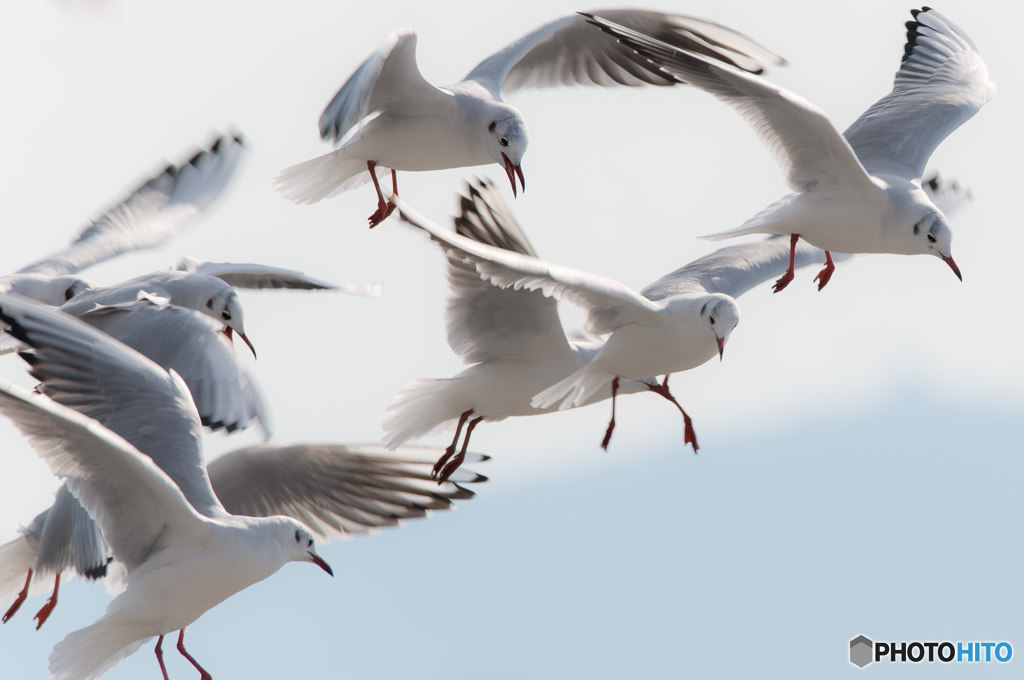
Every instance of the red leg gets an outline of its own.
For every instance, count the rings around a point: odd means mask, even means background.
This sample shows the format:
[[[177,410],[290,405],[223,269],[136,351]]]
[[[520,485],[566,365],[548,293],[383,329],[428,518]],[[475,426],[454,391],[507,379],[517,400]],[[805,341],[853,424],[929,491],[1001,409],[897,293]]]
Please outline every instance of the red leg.
[[[776,281],[773,287],[773,292],[777,293],[786,288],[790,282],[794,279],[794,271],[795,249],[799,238],[799,234],[792,234],[791,239],[789,265],[788,269],[782,277]]]
[[[158,638],[155,649],[155,653],[163,676],[163,680],[170,680],[163,660],[162,644],[164,637],[162,633]]]
[[[815,278],[815,281],[818,281],[818,290],[820,291],[829,281],[835,269],[835,266],[830,253],[827,249],[825,252],[826,256],[826,265]]]
[[[436,478],[440,473],[449,459],[453,456],[463,427],[470,416],[474,413],[473,409],[469,409],[461,414],[454,437],[451,444],[447,447],[444,454],[438,460],[435,464],[432,470],[432,477]]]
[[[607,450],[615,425],[615,409],[617,392],[619,387],[619,378],[615,377],[612,382],[611,389],[612,394],[611,398],[612,402],[612,414],[603,439],[601,443],[601,447],[603,450]]]
[[[60,571],[55,576],[54,588],[51,596],[44,605],[37,613],[34,618],[37,621],[36,630],[38,630],[48,618],[57,604],[57,599],[60,581]]]
[[[33,570],[29,568],[23,589],[20,591],[14,602],[2,617],[2,623],[6,623],[19,609],[26,599],[28,594],[28,590],[33,576]]]
[[[691,419],[676,399],[671,393],[668,386],[669,375],[666,375],[661,384],[656,387],[648,385],[648,388],[652,391],[673,403],[680,411],[684,419],[684,443],[692,444],[694,453],[698,452],[699,448]]]
[[[180,629],[177,647],[178,651],[201,673],[201,680],[212,680],[212,676],[204,669],[197,662],[184,648],[183,638],[185,629]]]
[[[439,484],[446,482],[448,479],[458,468],[464,461],[470,437],[476,426],[483,420],[482,415],[469,422],[463,444],[458,454],[447,463],[442,470],[438,479]]]
[[[393,212],[395,205],[390,201],[385,201],[375,173],[376,163],[372,161],[368,161],[367,166],[375,189],[378,197],[378,208],[368,219],[370,228],[372,228],[380,223],[389,216]],[[391,169],[392,181],[392,198],[398,195],[396,170]]]

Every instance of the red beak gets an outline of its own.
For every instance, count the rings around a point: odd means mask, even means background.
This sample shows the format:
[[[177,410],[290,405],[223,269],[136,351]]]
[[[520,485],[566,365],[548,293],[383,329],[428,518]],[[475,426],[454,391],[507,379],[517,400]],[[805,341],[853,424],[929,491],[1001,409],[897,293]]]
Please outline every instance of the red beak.
[[[239,333],[239,336],[249,348],[252,353],[256,360],[256,353],[254,348],[251,342],[248,338],[244,333]],[[233,341],[233,335],[232,328],[228,326],[225,326],[224,333],[229,340],[229,341]]]
[[[960,281],[962,281],[962,276],[960,271],[958,267],[950,255],[949,257],[940,255],[941,259],[951,268]]]
[[[329,565],[318,555],[311,552],[306,553],[309,555],[312,562],[321,568],[331,576],[334,577],[333,571]]]
[[[719,350],[720,361],[722,360],[724,353],[725,342],[726,342],[724,338],[716,337],[717,342]]]
[[[512,163],[506,154],[502,153],[505,170],[511,184],[514,197],[517,197],[517,188],[515,178],[515,176],[518,176],[524,192],[525,194],[525,179],[520,165],[513,165]]]

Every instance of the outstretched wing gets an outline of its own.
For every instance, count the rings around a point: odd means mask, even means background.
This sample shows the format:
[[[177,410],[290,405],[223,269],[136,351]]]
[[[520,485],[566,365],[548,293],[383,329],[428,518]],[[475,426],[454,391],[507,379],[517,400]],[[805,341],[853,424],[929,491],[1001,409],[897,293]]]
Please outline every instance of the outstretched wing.
[[[588,85],[674,85],[674,78],[647,69],[633,61],[622,51],[593,33],[580,16],[574,14],[557,19],[531,32],[478,64],[465,79],[481,83],[495,95],[523,87],[542,87],[577,84]],[[724,26],[690,16],[632,9],[609,9],[595,12],[643,33],[654,36],[675,46],[702,54],[754,73],[762,72],[762,63],[781,64],[783,59],[747,36]]]
[[[928,160],[936,148],[948,135],[976,113],[994,95],[995,85],[988,81],[987,67],[970,38],[958,27],[933,9],[911,10],[915,20],[907,23],[907,38],[903,59],[891,92],[873,105],[843,133],[867,170],[874,174],[890,174],[907,178],[921,178]]]
[[[73,273],[128,251],[154,247],[169,239],[212,203],[220,194],[236,170],[243,148],[242,137],[235,135],[220,135],[208,149],[198,151],[187,161],[178,165],[169,164],[161,174],[144,183],[123,200],[109,209],[81,232],[77,240],[68,247],[21,269],[18,273],[41,273],[53,276]]]

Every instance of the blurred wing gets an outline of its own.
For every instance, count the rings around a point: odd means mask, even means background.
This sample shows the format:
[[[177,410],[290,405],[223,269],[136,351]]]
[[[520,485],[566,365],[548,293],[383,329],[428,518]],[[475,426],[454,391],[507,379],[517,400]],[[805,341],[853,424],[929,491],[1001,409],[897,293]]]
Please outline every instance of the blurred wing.
[[[496,95],[524,87],[546,87],[564,85],[674,85],[674,79],[638,64],[616,46],[594,34],[581,16],[574,14],[553,21],[537,29],[484,60],[469,73],[465,80],[478,81]],[[631,9],[599,11],[603,16],[681,48],[690,50],[754,73],[762,72],[762,62],[781,64],[784,60],[747,36],[715,23],[683,15]]]
[[[680,294],[699,292],[722,293],[735,298],[761,283],[781,276],[788,269],[790,249],[790,236],[772,236],[761,241],[724,247],[694,261],[650,284],[642,293],[651,300],[660,300]],[[795,269],[818,262],[825,263],[825,252],[800,240],[797,245],[794,261]],[[834,254],[838,260],[846,256]]]
[[[411,210],[400,198],[394,197],[394,201],[403,219],[431,234],[434,239],[444,243],[446,248],[472,263],[481,277],[496,286],[516,290],[537,290],[550,297],[571,302],[588,312],[588,327],[591,332],[602,334],[629,323],[656,324],[661,321],[660,305],[652,302],[619,282],[582,271],[549,263],[543,260],[478,243],[440,227]]]
[[[29,440],[56,475],[67,478],[68,487],[98,524],[116,557],[132,570],[183,533],[199,530],[202,521],[170,478],[148,458],[137,451],[128,443],[93,420],[48,399],[4,382],[0,382],[0,412],[9,417]]]
[[[236,358],[230,342],[222,331],[223,326],[210,318],[192,310],[170,305],[156,305],[145,299],[129,304],[97,308],[80,316],[82,320],[138,352],[166,370],[174,370],[185,382],[204,426],[217,430],[222,428],[229,432],[245,428],[265,410],[258,394],[254,391]],[[149,453],[141,444],[135,444],[140,450]],[[262,423],[266,430],[269,424]]]
[[[43,383],[38,389],[55,401],[97,421],[152,459],[173,481],[197,511],[209,517],[223,512],[209,484],[201,448],[201,427],[199,417],[187,388],[181,378],[162,369],[140,354],[71,316],[14,296],[0,296],[0,320],[10,325],[8,332],[34,349],[21,355],[31,366],[30,374]]]
[[[310,290],[337,290],[338,286],[310,277],[299,271],[265,265],[249,263],[217,263],[200,261],[190,257],[184,257],[172,265],[172,269],[217,277],[236,288],[260,289],[275,288]],[[363,287],[368,291],[372,291],[372,285]]]
[[[37,574],[56,574],[66,569],[73,569],[77,574],[93,579],[105,577],[109,550],[96,523],[65,484],[58,489],[53,505],[35,520],[44,519],[38,529],[38,551],[36,567]]]
[[[875,191],[874,187],[850,146],[834,127],[821,110],[809,102],[764,80],[724,64],[690,52],[679,50],[671,45],[596,16],[589,21],[636,53],[638,59],[646,60],[653,67],[687,84],[704,89],[736,109],[748,122],[774,157],[792,190],[802,191],[819,184],[842,188],[845,193],[860,188],[864,191]]]
[[[976,113],[994,95],[995,87],[988,79],[987,67],[969,37],[960,29],[933,9],[910,10],[916,20],[907,22],[907,38],[902,64],[896,75],[892,91],[872,106],[846,130],[845,136],[868,171],[875,174],[890,174],[910,179],[921,178],[928,160],[936,148],[948,135]]]
[[[463,257],[458,251],[446,249],[450,292],[447,303],[446,316],[449,345],[467,363],[521,357],[554,356],[572,353],[557,312],[557,302],[537,291],[500,288],[480,278],[471,259]],[[477,185],[468,185],[468,196],[461,196],[461,215],[454,220],[456,233],[478,243],[536,258],[534,250],[492,183],[482,179]]]
[[[930,178],[922,182],[922,187],[932,202],[942,213],[948,217],[958,211],[963,204],[973,200],[973,194],[970,189],[959,184],[958,180],[948,180],[936,174]]]
[[[443,101],[446,96],[423,78],[416,63],[416,34],[408,29],[394,32],[381,47],[361,64],[327,105],[319,121],[319,128],[322,140],[341,144],[348,132],[357,126],[363,119],[384,107],[396,107],[399,112],[403,106],[415,107],[434,100]]]
[[[73,273],[128,251],[154,247],[172,237],[218,197],[235,171],[243,148],[242,138],[235,136],[220,136],[208,150],[201,150],[182,165],[168,165],[164,171],[138,188],[124,200],[109,209],[84,230],[71,246],[22,269],[19,273],[36,272],[57,275]]]
[[[486,481],[483,477],[467,470],[459,470],[453,481],[439,485],[431,476],[431,469],[441,450],[404,446],[390,453],[381,445],[303,444],[263,444],[233,451],[213,461],[209,467],[211,482],[224,506],[231,514],[253,516],[286,515],[299,520],[323,537],[362,533],[379,527],[396,525],[405,519],[426,516],[430,511],[451,509],[455,500],[470,498],[475,494],[459,484]]]

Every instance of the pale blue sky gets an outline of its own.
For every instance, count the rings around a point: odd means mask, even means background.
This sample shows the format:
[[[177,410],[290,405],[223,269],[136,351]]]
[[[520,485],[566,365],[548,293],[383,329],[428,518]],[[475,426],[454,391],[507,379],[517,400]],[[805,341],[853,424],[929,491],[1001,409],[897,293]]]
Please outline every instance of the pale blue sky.
[[[856,669],[845,660],[853,636],[900,640],[1007,640],[1024,656],[1020,539],[1024,398],[1021,286],[1015,254],[1024,250],[1016,198],[1022,105],[1015,51],[1024,11],[1014,4],[962,1],[937,7],[976,41],[999,88],[995,100],[940,147],[932,165],[972,187],[976,200],[953,217],[955,257],[965,276],[962,284],[936,259],[876,255],[842,263],[825,292],[814,291],[809,270],[777,297],[765,285],[740,299],[743,316],[723,359],[673,379],[673,388],[695,421],[702,455],[684,450],[678,412],[655,397],[623,398],[610,452],[599,451],[608,406],[480,426],[472,447],[495,458],[478,469],[493,479],[457,511],[374,537],[330,544],[323,551],[337,577],[295,564],[209,612],[188,630],[189,648],[217,680],[308,675],[333,678],[644,678],[932,674],[926,664]],[[279,169],[326,151],[315,132],[319,112],[356,65],[396,27],[418,30],[421,71],[439,85],[459,79],[482,57],[545,21],[581,7],[560,1],[393,3],[303,2],[252,7],[252,3],[39,2],[10,2],[0,9],[4,223],[9,226],[0,264],[6,272],[54,249],[137,179],[220,129],[236,125],[252,143],[238,181],[208,220],[165,248],[87,272],[104,282],[163,267],[179,256],[274,263],[342,283],[384,280],[381,298],[246,293],[247,327],[261,357],[252,366],[273,408],[277,439],[296,441],[374,441],[392,394],[415,376],[450,376],[462,367],[444,342],[444,268],[437,248],[393,219],[370,232],[363,227],[375,200],[369,187],[311,206],[295,206],[269,189]],[[710,96],[693,90],[613,91],[577,90],[518,92],[508,98],[527,117],[532,141],[523,163],[529,190],[511,206],[542,256],[641,286],[717,246],[693,238],[739,224],[785,190],[775,165],[742,120]],[[901,53],[909,5],[891,0],[845,3],[700,0],[670,7],[741,29],[790,59],[767,77],[821,106],[842,129],[889,88]],[[103,589],[73,583],[43,631],[31,630],[39,597],[0,630],[3,677],[42,680],[53,643],[99,617],[108,598]],[[5,453],[0,469],[0,541],[46,505],[53,481],[20,436],[2,422]],[[399,176],[403,198],[426,215],[447,220],[465,177],[503,174],[494,167]],[[151,643],[104,678],[159,678]],[[1020,660],[1007,667],[958,667],[951,673],[1011,677]],[[168,653],[171,678],[193,678],[194,669]],[[252,441],[212,437],[213,451]],[[18,360],[7,356],[0,373],[19,376]]]

